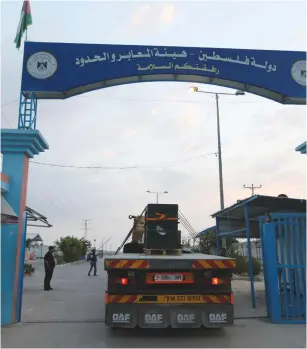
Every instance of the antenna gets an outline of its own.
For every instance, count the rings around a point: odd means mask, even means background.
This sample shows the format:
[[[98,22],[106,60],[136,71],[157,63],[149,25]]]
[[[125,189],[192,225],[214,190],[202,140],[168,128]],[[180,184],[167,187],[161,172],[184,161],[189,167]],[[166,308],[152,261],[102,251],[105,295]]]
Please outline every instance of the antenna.
[[[253,185],[253,184],[250,186],[243,185],[244,188],[246,189],[250,189],[252,191],[252,195],[250,196],[254,196],[255,190],[256,189],[261,189],[262,187],[262,185],[258,186],[258,187]]]

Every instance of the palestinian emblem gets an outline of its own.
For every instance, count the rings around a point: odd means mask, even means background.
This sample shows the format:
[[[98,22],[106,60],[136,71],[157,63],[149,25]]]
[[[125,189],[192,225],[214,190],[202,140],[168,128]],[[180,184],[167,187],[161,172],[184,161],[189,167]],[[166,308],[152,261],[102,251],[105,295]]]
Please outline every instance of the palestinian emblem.
[[[52,54],[48,52],[35,52],[37,53],[31,55],[28,59],[26,64],[28,73],[34,78],[37,79],[47,79],[53,76],[56,72],[58,68],[58,65],[56,57]]]
[[[291,71],[292,78],[299,84],[303,86],[306,86],[306,61],[303,60],[295,62],[292,66]]]

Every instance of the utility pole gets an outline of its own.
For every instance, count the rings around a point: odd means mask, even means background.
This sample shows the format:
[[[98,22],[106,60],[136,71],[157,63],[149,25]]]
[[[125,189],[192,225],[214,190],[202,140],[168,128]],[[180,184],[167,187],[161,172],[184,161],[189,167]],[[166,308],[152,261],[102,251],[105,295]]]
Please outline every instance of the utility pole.
[[[84,240],[87,240],[88,226],[88,222],[91,220],[87,219],[82,221],[84,222]]]
[[[252,191],[252,195],[250,196],[254,196],[255,190],[256,189],[261,189],[262,187],[262,185],[258,186],[258,187],[253,185],[253,184],[250,186],[243,185],[244,188],[246,189],[250,189]]]

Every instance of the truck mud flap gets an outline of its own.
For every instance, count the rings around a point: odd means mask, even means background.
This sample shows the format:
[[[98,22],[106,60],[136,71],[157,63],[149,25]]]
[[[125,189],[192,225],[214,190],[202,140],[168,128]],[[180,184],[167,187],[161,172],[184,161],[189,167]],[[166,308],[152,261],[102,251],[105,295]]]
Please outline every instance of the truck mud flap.
[[[210,328],[218,328],[227,325],[232,325],[234,322],[234,317],[233,306],[218,305],[214,304],[216,305],[207,305],[203,311],[202,312],[202,320],[203,326]]]
[[[196,307],[178,306],[176,307],[172,307],[170,310],[170,322],[172,327],[175,328],[198,328],[202,326],[202,311]]]
[[[110,327],[120,327],[133,328],[137,326],[144,328],[166,328],[170,326],[174,328],[198,328],[202,326],[209,328],[219,328],[225,326],[234,324],[233,305],[227,305],[209,304],[197,306],[175,305],[147,305],[145,306],[141,304],[108,304],[106,307],[106,325]]]
[[[106,305],[106,316],[105,321],[106,325],[110,327],[114,327],[133,328],[137,326],[138,317],[137,314],[137,310],[138,310],[134,305],[124,304],[114,304],[110,305]]]
[[[169,307],[161,306],[146,306],[145,308],[141,307],[139,308],[138,313],[138,323],[141,328],[167,328],[170,324],[170,314]]]

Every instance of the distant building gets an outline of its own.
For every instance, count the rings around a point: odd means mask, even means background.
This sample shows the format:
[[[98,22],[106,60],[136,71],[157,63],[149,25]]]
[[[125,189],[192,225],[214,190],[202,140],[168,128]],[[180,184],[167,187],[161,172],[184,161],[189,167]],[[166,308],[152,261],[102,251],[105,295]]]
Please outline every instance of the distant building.
[[[259,239],[252,241],[251,242],[251,255],[258,260],[262,261],[262,254],[261,243]],[[243,241],[245,242],[234,243],[232,246],[233,250],[244,256],[248,257],[248,252],[247,241]]]

